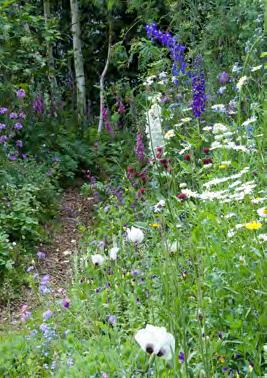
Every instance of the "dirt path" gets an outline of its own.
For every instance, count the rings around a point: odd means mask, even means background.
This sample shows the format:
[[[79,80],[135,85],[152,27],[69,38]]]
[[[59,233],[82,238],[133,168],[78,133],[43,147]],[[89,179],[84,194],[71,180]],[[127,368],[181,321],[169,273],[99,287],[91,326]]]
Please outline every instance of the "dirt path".
[[[62,195],[59,213],[53,224],[47,226],[46,230],[52,243],[39,245],[38,251],[46,254],[41,258],[35,257],[34,270],[28,274],[34,274],[40,276],[49,275],[50,279],[50,286],[54,292],[60,288],[66,288],[72,276],[71,272],[72,266],[71,262],[73,253],[78,250],[80,237],[81,237],[78,226],[82,224],[89,227],[91,216],[91,211],[93,202],[91,198],[83,198],[79,193],[79,189],[71,188],[65,191]],[[33,290],[25,287],[22,291],[21,300],[15,301],[3,308],[0,308],[0,328],[6,324],[16,324],[20,319],[22,306],[27,304],[27,311],[32,311],[40,302],[39,296],[35,294]]]

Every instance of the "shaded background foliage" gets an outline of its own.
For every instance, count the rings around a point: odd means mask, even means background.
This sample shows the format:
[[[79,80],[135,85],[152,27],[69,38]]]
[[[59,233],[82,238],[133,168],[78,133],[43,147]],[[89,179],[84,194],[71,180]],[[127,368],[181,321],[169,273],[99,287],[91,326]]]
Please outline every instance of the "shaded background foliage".
[[[189,58],[198,51],[204,56],[207,66],[211,61],[224,69],[232,61],[239,60],[245,54],[244,47],[245,42],[257,26],[255,22],[262,6],[261,2],[257,0],[250,2],[246,0],[218,1],[175,1],[165,0],[161,2],[133,0],[127,2],[119,1],[96,1],[80,0],[80,9],[83,50],[86,78],[86,87],[88,103],[88,114],[91,121],[98,115],[98,86],[99,76],[104,67],[107,51],[109,23],[112,29],[112,37],[113,53],[106,81],[108,86],[116,87],[115,83],[122,79],[126,80],[132,89],[138,82],[139,68],[146,67],[150,51],[145,52],[140,44],[140,38],[145,36],[144,24],[155,20],[161,29],[172,31],[188,49],[187,53]],[[52,44],[55,61],[54,74],[58,82],[57,96],[69,111],[75,107],[75,77],[73,65],[70,9],[69,0],[51,1],[51,17],[46,28],[44,21],[42,1],[7,1],[2,2],[0,23],[1,39],[0,61],[1,75],[1,94],[6,94],[11,83],[17,86],[31,87],[31,91],[49,91],[47,78],[48,68],[45,41]],[[142,57],[142,65],[139,59],[140,53]]]
[[[144,103],[142,82],[146,76],[162,70],[170,71],[170,59],[167,51],[158,44],[146,38],[145,24],[156,21],[161,30],[171,32],[186,48],[186,58],[190,66],[197,53],[203,55],[204,69],[209,78],[208,90],[212,96],[212,84],[217,78],[218,71],[226,70],[233,62],[242,60],[252,45],[246,41],[256,32],[262,28],[261,16],[263,5],[261,0],[208,0],[204,2],[197,0],[164,1],[118,0],[79,0],[82,47],[86,84],[87,112],[83,123],[79,124],[77,120],[75,69],[73,55],[73,37],[71,31],[71,9],[69,0],[50,0],[50,18],[45,22],[43,0],[16,1],[12,0],[1,0],[0,5],[0,106],[8,107],[12,112],[18,105],[14,90],[22,87],[27,93],[22,110],[27,114],[20,136],[23,141],[22,152],[27,154],[29,161],[10,162],[1,148],[0,153],[1,214],[0,225],[10,230],[1,236],[0,253],[0,272],[22,262],[17,251],[21,245],[23,253],[33,250],[37,240],[44,238],[41,225],[55,212],[55,195],[60,185],[67,186],[78,176],[83,177],[84,170],[90,170],[90,174],[107,178],[126,169],[127,163],[134,153],[135,134],[137,130],[143,130],[145,123],[143,114]],[[105,81],[104,96],[110,122],[115,131],[112,137],[105,131],[99,136],[95,127],[99,117],[99,78],[106,62],[110,29],[112,40],[111,58]],[[37,113],[33,108],[33,103],[39,96],[43,99],[43,110]],[[16,231],[23,225],[27,229],[29,223],[34,231],[27,234],[27,244],[24,234]],[[19,245],[9,254],[5,253],[14,241]],[[53,63],[49,62],[48,46],[52,47]],[[126,109],[121,114],[117,107],[121,101]],[[21,209],[19,215],[12,211],[12,207]],[[15,191],[22,194],[16,198]],[[29,181],[33,186],[26,186]],[[25,194],[29,200],[24,201]]]

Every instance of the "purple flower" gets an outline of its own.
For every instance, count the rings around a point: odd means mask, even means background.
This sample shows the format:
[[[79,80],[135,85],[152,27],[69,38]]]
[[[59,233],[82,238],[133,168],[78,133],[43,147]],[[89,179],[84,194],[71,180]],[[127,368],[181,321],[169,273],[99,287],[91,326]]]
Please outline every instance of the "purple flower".
[[[17,155],[15,154],[11,154],[8,156],[9,160],[14,161],[18,160],[17,159]]]
[[[12,119],[17,119],[18,118],[18,114],[16,112],[12,112],[9,114],[9,118]]]
[[[26,94],[25,90],[21,89],[18,89],[16,92],[17,97],[19,98],[23,98],[27,95]]]
[[[8,112],[8,108],[4,107],[0,107],[0,114],[6,114]]]
[[[27,154],[23,153],[22,152],[21,156],[24,160],[25,159],[27,158]]]
[[[18,118],[21,119],[25,119],[26,118],[26,114],[23,112],[19,112],[18,114]]]
[[[32,106],[34,111],[37,113],[41,114],[44,113],[44,101],[42,96],[40,95],[38,95],[33,102]]]
[[[115,315],[109,315],[107,319],[107,323],[108,321],[109,325],[114,326],[115,326],[115,325],[117,321],[117,319]]]
[[[16,143],[16,147],[21,148],[23,147],[23,142],[21,140],[17,140]]]
[[[30,272],[34,270],[34,266],[29,266],[26,271],[27,272],[29,273]]]
[[[46,324],[44,323],[40,325],[40,330],[44,333],[48,331],[49,330],[49,326]]]
[[[141,133],[140,130],[137,134],[136,141],[135,150],[136,156],[139,161],[144,161],[145,159],[145,151]]]
[[[1,144],[5,143],[8,139],[9,138],[5,135],[1,135],[3,136],[0,136],[0,144]]]
[[[44,295],[50,292],[50,289],[45,285],[41,284],[39,287],[40,292],[43,296]]]
[[[43,320],[46,321],[50,319],[53,314],[53,312],[49,309],[43,313]]]
[[[62,300],[62,305],[63,307],[68,309],[70,306],[70,299],[66,297]]]
[[[20,318],[22,322],[26,322],[27,319],[31,317],[32,313],[30,311],[26,311],[22,313]]]
[[[137,276],[137,275],[141,274],[141,271],[139,269],[135,269],[131,271],[131,275],[133,276]]]
[[[102,113],[105,126],[106,129],[109,134],[113,136],[114,135],[114,131],[113,131],[112,127],[108,118],[108,109],[104,107],[103,108]]]
[[[183,352],[180,352],[178,357],[180,362],[182,362],[183,363],[185,359],[185,356]]]
[[[123,112],[124,114],[126,110],[124,105],[122,101],[120,100],[118,100],[116,104],[118,107],[118,113],[122,114]]]
[[[202,58],[199,54],[195,59],[193,63],[192,85],[192,90],[193,96],[192,107],[193,115],[197,118],[199,118],[204,111],[205,110],[206,100],[207,98],[205,92],[205,82],[203,70],[203,62]]]
[[[237,110],[237,101],[236,101],[233,99],[232,101],[231,99],[228,105],[228,109],[227,107],[228,114],[233,115],[231,114],[236,114]]]
[[[41,281],[41,285],[47,285],[50,280],[50,276],[47,274],[43,276]]]
[[[218,79],[221,85],[228,83],[230,78],[227,72],[224,71],[220,73],[219,72]]]
[[[36,254],[39,260],[44,260],[46,256],[46,253],[42,252],[43,251],[38,251],[37,254]]]
[[[14,128],[17,130],[19,130],[23,128],[23,125],[21,123],[17,122],[16,124],[15,122]]]
[[[153,41],[156,40],[168,49],[170,53],[171,58],[173,62],[172,70],[172,74],[174,78],[174,84],[178,84],[177,76],[180,72],[185,73],[187,65],[185,61],[184,54],[186,47],[178,43],[174,37],[168,32],[165,33],[157,29],[157,25],[154,21],[152,24],[147,24],[146,27],[147,36]]]
[[[6,128],[6,125],[4,123],[0,123],[0,130],[2,130]]]
[[[20,318],[22,322],[24,322],[33,314],[29,311],[28,310],[28,306],[29,305],[25,304],[21,307],[21,309],[20,316],[21,314]]]

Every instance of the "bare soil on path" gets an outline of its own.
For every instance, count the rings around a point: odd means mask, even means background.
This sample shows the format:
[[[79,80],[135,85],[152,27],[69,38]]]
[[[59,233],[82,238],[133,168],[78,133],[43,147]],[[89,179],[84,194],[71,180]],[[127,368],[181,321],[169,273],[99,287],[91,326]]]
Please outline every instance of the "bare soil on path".
[[[45,228],[51,242],[46,244],[40,244],[38,250],[45,253],[45,258],[39,259],[34,255],[34,274],[41,278],[44,275],[49,275],[51,287],[54,293],[60,288],[67,288],[72,276],[72,255],[79,251],[79,241],[81,237],[79,226],[83,225],[88,227],[91,222],[93,199],[82,197],[79,192],[79,188],[68,188],[61,196],[60,206],[58,214],[53,223],[46,225]],[[27,311],[31,311],[40,304],[40,296],[30,288],[26,286],[22,288],[22,292],[19,300],[15,300],[0,308],[0,330],[8,324],[16,324],[20,322],[21,312],[23,305],[27,305]]]

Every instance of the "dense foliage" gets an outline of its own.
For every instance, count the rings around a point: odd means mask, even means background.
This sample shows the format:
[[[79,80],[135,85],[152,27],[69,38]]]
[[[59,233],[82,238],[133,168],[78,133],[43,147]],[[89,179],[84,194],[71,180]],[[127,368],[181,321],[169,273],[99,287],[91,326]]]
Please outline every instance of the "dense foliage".
[[[7,329],[5,323],[0,335],[0,376],[7,377],[211,377],[264,377],[267,366],[265,287],[266,201],[264,170],[264,118],[266,111],[264,92],[264,75],[263,4],[261,0],[175,1],[64,0],[24,1],[7,0],[0,3],[0,77],[0,248],[1,302],[9,309],[18,298],[23,305],[15,309],[15,322]],[[72,271],[66,271],[65,287],[59,287],[55,277],[43,273],[46,268],[46,253],[38,251],[40,243],[51,243],[46,230],[56,226],[61,194],[68,187],[78,185],[82,197],[92,202],[92,226],[79,221],[80,242],[67,252]],[[23,286],[32,292],[33,303],[24,303]],[[85,112],[81,107],[81,100],[86,102]],[[103,130],[98,126],[103,120]]]

